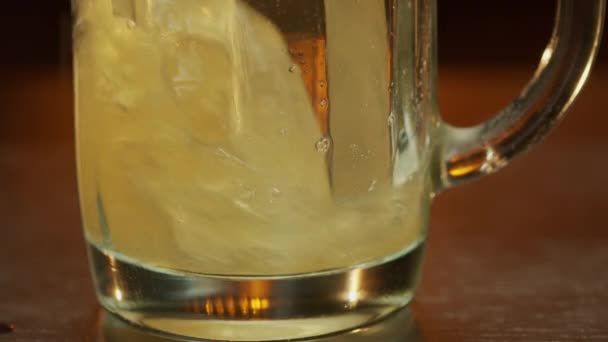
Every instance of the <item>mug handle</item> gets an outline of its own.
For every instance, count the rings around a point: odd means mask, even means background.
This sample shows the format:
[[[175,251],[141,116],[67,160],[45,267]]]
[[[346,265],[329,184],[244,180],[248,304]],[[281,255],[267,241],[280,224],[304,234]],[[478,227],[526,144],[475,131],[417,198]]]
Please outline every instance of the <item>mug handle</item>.
[[[475,179],[481,176],[493,173],[501,169],[514,159],[542,140],[563,117],[580,91],[588,77],[597,53],[601,38],[605,11],[605,0],[559,0],[553,33],[549,43],[544,52],[536,72],[531,80],[519,96],[508,106],[488,121],[472,127],[457,127],[444,123],[440,126],[442,139],[439,145],[439,171],[435,178],[437,191]]]

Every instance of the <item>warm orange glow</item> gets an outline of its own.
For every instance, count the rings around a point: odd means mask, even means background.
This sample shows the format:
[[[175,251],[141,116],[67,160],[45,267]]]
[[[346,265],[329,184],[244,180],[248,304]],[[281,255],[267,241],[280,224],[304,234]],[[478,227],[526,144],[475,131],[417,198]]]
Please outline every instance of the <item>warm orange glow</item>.
[[[252,298],[250,301],[250,307],[254,315],[258,313],[261,308],[261,302],[259,298]]]
[[[249,312],[249,303],[248,299],[244,297],[245,298],[241,298],[239,302],[240,306],[241,312],[243,315],[247,315]]]
[[[480,168],[479,164],[467,164],[469,165],[464,165],[456,167],[453,168],[449,170],[449,175],[452,177],[459,177],[464,176],[468,174],[470,174],[474,172]]]
[[[323,134],[328,134],[328,114],[329,104],[328,99],[326,61],[326,51],[325,40],[316,37],[304,38],[297,35],[292,37],[288,37],[289,43],[289,49],[293,62],[299,66],[301,70],[301,76],[307,90],[312,101],[312,105],[316,114],[316,118]]]
[[[227,313],[230,317],[234,317],[236,314],[236,308],[235,301],[233,297],[228,297],[226,300],[226,301],[225,305]]]
[[[231,296],[227,297],[221,297],[209,298],[205,300],[204,312],[208,315],[236,317],[237,315],[241,315],[245,316],[250,315],[257,315],[261,312],[268,309],[270,306],[270,302],[268,298],[260,297],[243,297],[236,299]],[[201,312],[201,305],[197,302],[192,302],[192,308],[196,313]]]
[[[207,315],[213,315],[214,313],[214,309],[213,302],[209,299],[207,299],[205,303],[205,311]]]
[[[217,315],[222,316],[223,316],[225,312],[223,300],[221,297],[219,297],[215,299],[215,308]]]
[[[268,309],[270,307],[269,300],[266,298],[262,298],[261,301],[261,309],[264,310]]]

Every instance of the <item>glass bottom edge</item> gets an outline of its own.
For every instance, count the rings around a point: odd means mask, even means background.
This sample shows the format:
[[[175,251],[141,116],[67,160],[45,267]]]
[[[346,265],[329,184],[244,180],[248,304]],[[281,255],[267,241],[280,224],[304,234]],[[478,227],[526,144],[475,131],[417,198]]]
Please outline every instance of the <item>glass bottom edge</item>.
[[[201,275],[166,273],[148,268],[123,260],[89,243],[89,251],[98,298],[106,309],[130,323],[156,333],[189,340],[248,341],[278,341],[309,338],[346,331],[375,322],[404,307],[411,301],[416,285],[424,247],[422,243],[399,256],[386,261],[328,274],[312,275],[308,277],[236,278],[209,277]]]

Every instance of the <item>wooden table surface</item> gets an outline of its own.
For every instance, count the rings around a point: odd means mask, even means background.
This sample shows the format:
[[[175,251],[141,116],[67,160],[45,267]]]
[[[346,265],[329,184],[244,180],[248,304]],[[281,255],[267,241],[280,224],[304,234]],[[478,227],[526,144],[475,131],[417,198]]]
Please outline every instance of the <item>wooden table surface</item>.
[[[608,171],[608,91],[608,68],[595,69],[588,85],[563,125],[541,146],[498,174],[441,194],[434,203],[423,278],[412,308],[372,328],[328,341],[608,341]],[[96,304],[89,276],[78,211],[72,133],[71,85],[68,71],[38,70],[3,72],[0,92],[0,341],[167,341],[143,334],[106,315]],[[464,124],[476,122],[506,104],[525,82],[532,68],[513,66],[445,66],[440,69],[441,108],[449,122]]]

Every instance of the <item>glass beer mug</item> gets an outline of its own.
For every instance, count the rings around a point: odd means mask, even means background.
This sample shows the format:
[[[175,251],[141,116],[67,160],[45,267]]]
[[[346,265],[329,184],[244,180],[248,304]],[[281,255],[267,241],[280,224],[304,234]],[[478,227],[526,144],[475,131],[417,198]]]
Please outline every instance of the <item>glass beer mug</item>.
[[[604,12],[604,0],[559,0],[555,30],[532,81],[512,104],[487,122],[474,127],[453,127],[442,121],[437,108],[436,75],[436,1],[426,0],[73,0],[78,167],[82,217],[98,298],[106,309],[139,326],[178,336],[224,340],[278,340],[322,335],[367,324],[407,305],[414,293],[423,252],[432,196],[449,187],[498,170],[543,137],[568,108],[586,80],[599,44]]]

